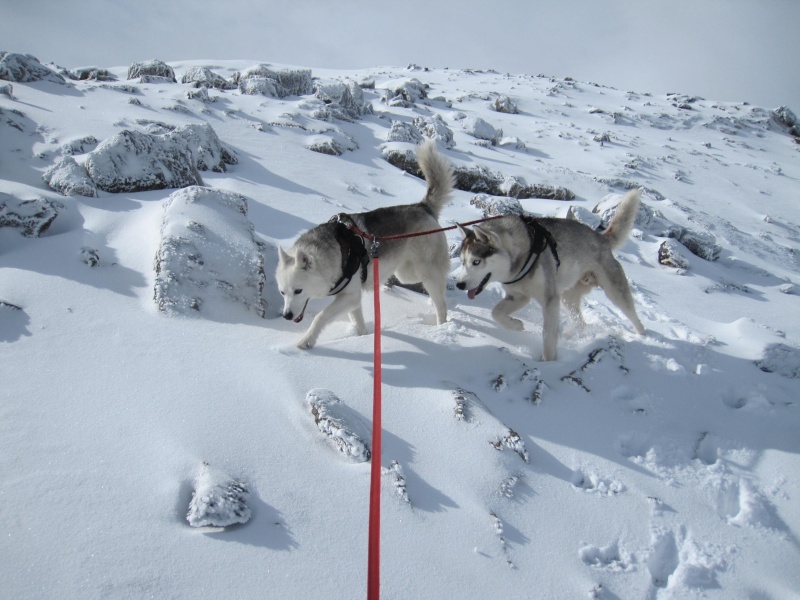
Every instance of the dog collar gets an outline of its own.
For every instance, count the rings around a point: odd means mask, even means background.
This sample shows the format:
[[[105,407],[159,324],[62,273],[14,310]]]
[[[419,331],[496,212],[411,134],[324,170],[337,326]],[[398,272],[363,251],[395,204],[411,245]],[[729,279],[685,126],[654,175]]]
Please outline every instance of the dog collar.
[[[560,262],[557,252],[555,240],[546,228],[539,223],[535,218],[521,215],[520,218],[523,222],[528,232],[530,243],[529,253],[525,263],[522,268],[512,280],[504,282],[504,284],[512,284],[518,282],[533,271],[543,251],[549,247],[556,263],[556,268],[560,267]]]
[[[367,266],[370,260],[369,255],[363,238],[352,230],[342,219],[352,220],[346,215],[336,215],[331,221],[334,227],[334,236],[340,246],[342,257],[342,276],[334,285],[327,295],[336,295],[346,288],[356,273],[361,269],[361,283],[365,282],[367,278]]]

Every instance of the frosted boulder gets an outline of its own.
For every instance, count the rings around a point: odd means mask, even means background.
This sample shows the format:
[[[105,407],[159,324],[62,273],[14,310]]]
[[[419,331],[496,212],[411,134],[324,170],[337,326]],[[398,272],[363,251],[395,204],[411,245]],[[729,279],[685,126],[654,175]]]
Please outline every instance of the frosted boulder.
[[[231,478],[219,471],[211,468],[206,464],[200,474],[195,481],[193,494],[186,518],[191,527],[225,527],[236,524],[246,523],[251,517],[251,510],[247,504],[251,494],[245,483]]]
[[[362,88],[354,81],[348,80],[341,82],[317,83],[314,92],[315,97],[324,103],[325,107],[315,115],[315,118],[321,118],[321,120],[330,120],[330,117],[347,121],[354,121],[366,114],[372,114],[372,105],[365,101]]]
[[[68,72],[68,76],[73,79],[81,81],[91,81],[110,82],[117,81],[117,77],[105,69],[94,67],[83,67]]]
[[[25,82],[46,81],[63,84],[67,81],[60,75],[49,68],[43,65],[34,56],[0,51],[0,79],[15,82]]]
[[[260,64],[252,67],[241,73],[234,76],[233,80],[238,86],[241,93],[252,95],[262,95],[278,98],[296,95],[308,95],[313,92],[312,73],[310,69],[286,70],[274,70],[268,65]]]
[[[391,106],[400,107],[408,107],[413,106],[416,102],[427,98],[427,90],[429,86],[421,82],[415,78],[394,82],[386,89],[383,101]]]
[[[129,67],[127,79],[129,80],[139,78],[143,83],[150,82],[154,82],[162,80],[174,83],[177,83],[173,69],[165,63],[159,60],[150,60],[148,61],[134,63]]]
[[[86,165],[89,175],[99,189],[113,193],[142,191],[169,188],[179,188],[203,183],[198,170],[206,171],[226,172],[226,165],[237,163],[236,156],[222,145],[209,124],[190,124],[159,135],[150,134],[129,130],[124,130],[105,140],[94,150],[88,154]]]
[[[236,89],[236,85],[210,70],[206,67],[192,66],[183,75],[181,79],[181,83],[186,84],[191,84],[195,87],[200,88],[210,88],[222,90]]]
[[[390,142],[401,142],[410,143],[415,145],[421,143],[423,139],[418,129],[412,123],[397,121],[392,121],[391,126],[386,139]]]
[[[479,194],[470,199],[470,204],[481,210],[483,218],[485,218],[503,215],[520,215],[525,214],[522,206],[518,200],[513,198],[492,196],[485,194]]]
[[[39,237],[47,230],[59,214],[56,204],[45,199],[39,198],[28,200],[21,200],[13,196],[0,192],[0,228],[7,227],[20,229],[22,234],[27,237]]]
[[[370,460],[371,455],[368,430],[366,426],[360,419],[355,412],[350,409],[330,390],[322,389],[312,389],[307,393],[306,398],[309,408],[319,430],[332,441],[339,452],[353,462],[366,462]]]
[[[187,139],[171,134],[153,135],[130,130],[124,130],[102,142],[96,149],[88,154],[86,165],[89,175],[98,188],[111,193],[134,192],[168,188],[176,188],[203,184],[202,180],[198,172]]]
[[[452,130],[447,125],[441,115],[437,115],[427,118],[419,116],[414,118],[414,125],[423,137],[435,140],[448,149],[453,148],[456,144]]]
[[[78,164],[72,156],[65,156],[43,174],[43,180],[49,187],[65,196],[73,196],[78,195],[88,197],[97,197],[97,190],[95,184],[89,177],[85,168]]]
[[[159,310],[168,314],[199,314],[210,317],[227,318],[233,306],[241,306],[263,318],[266,307],[261,295],[266,281],[262,246],[255,239],[253,226],[248,217],[248,203],[245,197],[231,192],[195,186],[173,192],[163,205],[164,212],[160,242],[154,265],[156,277],[154,289],[154,299]]]
[[[800,349],[780,343],[775,343],[767,346],[764,351],[763,358],[755,363],[762,371],[779,374],[789,378],[800,379]]]
[[[486,121],[478,117],[467,117],[460,120],[461,127],[466,133],[479,140],[489,141],[492,145],[496,145],[503,136],[503,130],[497,129]]]
[[[503,113],[512,114],[518,114],[519,110],[516,104],[512,101],[510,97],[506,95],[502,95],[496,98],[492,106],[493,110]]]

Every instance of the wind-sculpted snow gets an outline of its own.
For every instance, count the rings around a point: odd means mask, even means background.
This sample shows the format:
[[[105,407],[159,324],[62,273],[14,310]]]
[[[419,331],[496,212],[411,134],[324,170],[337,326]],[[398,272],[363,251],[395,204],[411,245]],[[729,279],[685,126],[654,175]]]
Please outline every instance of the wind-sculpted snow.
[[[239,194],[195,186],[175,191],[163,204],[164,214],[161,230],[161,238],[154,265],[155,275],[154,299],[159,310],[168,314],[200,315],[209,318],[224,318],[234,304],[240,305],[262,317],[266,314],[262,293],[266,280],[262,247],[254,238],[253,226],[247,216],[248,200]]]

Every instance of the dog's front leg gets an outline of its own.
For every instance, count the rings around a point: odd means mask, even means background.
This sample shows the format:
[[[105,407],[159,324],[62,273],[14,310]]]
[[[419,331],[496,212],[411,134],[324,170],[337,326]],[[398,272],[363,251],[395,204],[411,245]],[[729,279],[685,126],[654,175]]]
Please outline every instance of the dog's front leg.
[[[360,289],[357,289],[357,294],[348,294],[344,291],[335,297],[332,303],[327,306],[319,313],[315,317],[306,333],[297,344],[297,347],[301,349],[309,349],[314,346],[321,331],[332,321],[338,316],[346,312],[351,311],[357,308],[360,312],[360,306],[361,296]]]
[[[506,329],[514,331],[520,331],[524,329],[523,323],[518,319],[509,316],[529,303],[530,297],[520,293],[507,293],[505,297],[496,305],[492,311],[492,316],[496,322]]]

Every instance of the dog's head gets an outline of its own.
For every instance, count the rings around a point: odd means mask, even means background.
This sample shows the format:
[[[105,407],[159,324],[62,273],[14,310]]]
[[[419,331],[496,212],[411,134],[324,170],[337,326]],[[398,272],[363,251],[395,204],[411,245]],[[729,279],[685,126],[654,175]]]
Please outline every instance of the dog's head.
[[[458,225],[463,238],[460,255],[462,268],[457,278],[456,288],[467,291],[469,299],[473,299],[480,294],[488,283],[500,280],[499,277],[509,272],[509,261],[507,256],[500,248],[499,241],[494,233],[477,225],[471,229]]]
[[[326,281],[317,268],[317,260],[303,249],[295,249],[288,252],[279,247],[279,259],[276,274],[276,279],[279,290],[284,299],[284,305],[282,315],[285,319],[299,323],[303,318],[308,302],[311,298],[320,298],[326,296],[330,288],[330,283]]]

